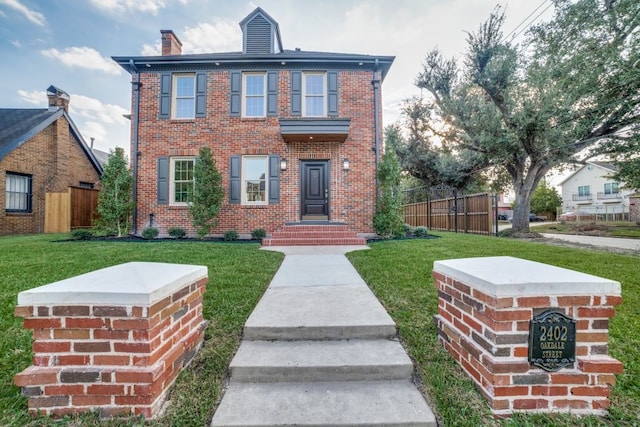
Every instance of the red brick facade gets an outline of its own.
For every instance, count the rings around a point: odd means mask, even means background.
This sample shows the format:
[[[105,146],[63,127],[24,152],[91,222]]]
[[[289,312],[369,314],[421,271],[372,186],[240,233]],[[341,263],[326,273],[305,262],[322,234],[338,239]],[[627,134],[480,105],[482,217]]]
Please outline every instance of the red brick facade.
[[[278,117],[250,118],[232,117],[230,113],[230,71],[207,70],[206,117],[189,120],[159,119],[160,73],[140,73],[141,82],[138,151],[138,216],[137,227],[138,233],[149,225],[150,213],[154,216],[153,225],[163,234],[171,227],[183,227],[190,234],[194,233],[186,207],[157,204],[157,165],[159,156],[196,156],[201,146],[211,147],[218,169],[223,177],[223,187],[227,193],[219,218],[219,226],[211,233],[219,235],[231,229],[245,235],[258,228],[264,228],[269,234],[287,222],[300,222],[300,160],[329,160],[330,222],[345,222],[352,230],[361,233],[373,233],[372,220],[376,200],[374,95],[372,82],[374,71],[339,70],[339,117],[351,119],[347,140],[343,143],[315,141],[286,143],[280,132],[279,118],[291,118],[291,71],[284,69],[278,72]],[[277,155],[287,160],[287,170],[280,172],[280,203],[261,206],[229,204],[229,156],[250,154]],[[346,157],[350,162],[350,170],[343,170],[343,161]]]
[[[0,160],[0,204],[2,215],[0,222],[0,235],[40,233],[44,232],[45,210],[45,193],[54,192],[66,192],[69,186],[77,186],[82,182],[98,184],[100,178],[98,173],[70,129],[69,122],[64,115]],[[13,213],[5,211],[6,201],[6,172],[32,175],[32,213]]]

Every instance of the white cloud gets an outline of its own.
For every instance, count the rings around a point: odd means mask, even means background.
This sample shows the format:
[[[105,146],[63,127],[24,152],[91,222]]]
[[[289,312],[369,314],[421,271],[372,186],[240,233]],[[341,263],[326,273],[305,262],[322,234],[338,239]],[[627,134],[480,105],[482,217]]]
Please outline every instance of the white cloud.
[[[45,16],[41,13],[30,9],[22,4],[17,0],[0,0],[0,4],[4,4],[9,7],[24,15],[28,20],[35,24],[39,26],[43,26],[46,24],[46,20]]]
[[[111,125],[115,124],[122,125],[128,124],[128,120],[123,117],[123,114],[129,114],[128,110],[120,106],[112,104],[104,104],[99,100],[81,95],[70,95],[71,99],[70,104],[70,112],[72,117],[82,117],[102,124]]]
[[[120,67],[109,58],[101,56],[99,52],[92,48],[86,47],[69,47],[63,52],[54,48],[41,51],[44,56],[55,59],[70,67],[76,67],[102,71],[109,74],[119,75],[122,71]]]
[[[182,34],[175,33],[182,43],[182,54],[206,53],[221,52],[239,51],[242,44],[242,35],[240,30],[236,23],[224,21],[219,21],[213,24],[207,23],[199,23],[192,27],[185,27]],[[141,51],[141,55],[146,56],[157,56],[161,55],[161,42],[159,41],[153,44],[144,44]]]
[[[213,24],[207,23],[200,23],[193,27],[186,27],[183,32],[182,36],[177,37],[183,42],[183,53],[199,53],[222,52],[236,51],[240,50],[242,43],[241,32],[237,24],[225,21],[219,21]]]
[[[156,44],[152,45],[148,44],[144,44],[142,49],[141,51],[141,55],[146,56],[157,56],[161,55],[161,44],[162,43],[158,42]]]
[[[47,104],[47,97],[45,91],[32,91],[28,92],[23,90],[18,90],[18,94],[22,100],[30,104],[36,105],[40,105],[46,108]]]
[[[12,40],[10,41],[13,46],[17,48],[21,48],[22,46],[21,42],[18,40]]]
[[[163,9],[174,0],[91,0],[92,4],[99,9],[111,12],[121,13],[131,11],[146,12],[155,15],[162,9]],[[189,0],[176,0],[182,4],[187,4]]]

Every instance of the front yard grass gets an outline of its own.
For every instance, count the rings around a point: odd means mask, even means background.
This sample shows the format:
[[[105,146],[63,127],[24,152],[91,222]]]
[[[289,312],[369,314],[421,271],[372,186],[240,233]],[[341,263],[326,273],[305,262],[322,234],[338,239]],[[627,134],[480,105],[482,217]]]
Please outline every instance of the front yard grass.
[[[280,264],[283,256],[277,253],[258,250],[258,244],[231,244],[204,242],[51,242],[64,236],[42,236],[0,237],[0,326],[4,332],[0,345],[0,426],[203,426],[209,422],[223,386],[228,365],[239,343],[242,327]],[[397,323],[401,339],[415,363],[423,386],[444,426],[631,426],[640,424],[640,257],[489,237],[437,232],[441,238],[382,242],[371,244],[371,250],[348,253],[349,258]],[[605,420],[595,417],[579,419],[568,416],[518,416],[511,420],[496,421],[492,418],[484,401],[471,382],[438,343],[432,318],[437,309],[437,297],[431,274],[433,261],[454,258],[509,255],[560,266],[620,281],[622,285],[624,301],[610,325],[610,354],[624,363],[625,373],[617,376],[617,384],[613,390],[611,416]],[[207,265],[209,272],[209,282],[204,302],[204,315],[209,322],[204,346],[192,363],[180,376],[170,395],[171,404],[163,418],[145,423],[136,418],[105,421],[86,415],[54,420],[47,418],[32,419],[27,413],[27,399],[20,396],[20,389],[12,384],[13,376],[31,364],[31,334],[13,314],[18,292],[93,270],[129,261],[150,261]]]
[[[546,244],[491,237],[448,233],[433,233],[439,235],[441,239],[378,242],[370,245],[371,250],[348,253],[348,257],[396,322],[402,342],[416,365],[422,384],[444,426],[639,426],[640,420],[640,257],[556,246]],[[438,342],[433,317],[437,312],[437,295],[431,274],[434,261],[457,258],[505,255],[522,258],[567,268],[619,281],[622,285],[623,304],[616,308],[616,316],[610,322],[610,354],[624,363],[625,372],[617,377],[617,383],[612,392],[612,403],[609,420],[592,416],[581,419],[569,416],[519,416],[509,420],[498,421],[493,419],[485,402],[467,377]]]
[[[33,419],[27,413],[27,399],[20,396],[20,388],[13,385],[13,376],[31,364],[31,332],[22,328],[22,319],[13,316],[18,292],[94,270],[130,261],[164,262],[203,265],[208,267],[209,281],[204,300],[204,316],[209,322],[205,337],[205,345],[188,368],[180,375],[169,396],[171,403],[165,416],[148,424],[154,426],[203,426],[210,422],[215,404],[224,384],[227,366],[239,343],[243,325],[282,261],[283,254],[258,250],[258,244],[231,244],[204,242],[181,242],[153,241],[136,243],[114,242],[51,242],[67,236],[38,235],[0,238],[0,328],[4,332],[0,344],[0,426],[139,426],[143,424],[137,418],[102,421],[91,415],[54,420],[45,417]]]

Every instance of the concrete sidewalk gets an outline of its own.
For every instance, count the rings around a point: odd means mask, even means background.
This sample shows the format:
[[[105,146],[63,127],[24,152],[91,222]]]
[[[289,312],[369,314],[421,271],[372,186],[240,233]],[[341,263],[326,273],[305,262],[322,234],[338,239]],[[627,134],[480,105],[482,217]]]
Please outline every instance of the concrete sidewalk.
[[[546,238],[555,239],[575,243],[600,247],[640,251],[640,239],[617,238],[580,235],[557,234],[547,233],[541,234]]]
[[[268,247],[263,249],[283,252],[286,256],[264,295],[247,321],[242,343],[230,366],[231,374],[229,385],[210,426],[273,426],[280,425],[349,426],[358,425],[377,426],[436,426],[435,417],[412,379],[414,366],[397,339],[395,323],[344,255],[351,250],[369,249],[365,246],[325,246],[321,247]]]

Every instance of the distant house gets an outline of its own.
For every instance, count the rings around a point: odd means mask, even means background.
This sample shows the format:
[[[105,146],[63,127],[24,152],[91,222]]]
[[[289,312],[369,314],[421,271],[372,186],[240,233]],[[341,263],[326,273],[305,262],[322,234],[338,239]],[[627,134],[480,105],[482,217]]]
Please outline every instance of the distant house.
[[[240,22],[243,43],[241,51],[203,54],[182,54],[180,41],[171,30],[162,30],[162,56],[113,57],[115,61],[132,75],[132,165],[136,186],[135,228],[139,231],[151,224],[165,234],[170,227],[182,227],[194,233],[187,210],[189,194],[193,185],[193,169],[200,147],[209,145],[222,176],[226,195],[213,235],[233,229],[244,235],[259,227],[271,233],[289,224],[340,225],[362,235],[375,233],[372,222],[376,201],[376,168],[382,152],[382,105],[380,87],[393,62],[393,57],[283,49],[278,23],[263,10],[258,7]]]
[[[89,188],[98,188],[102,167],[84,141],[77,128],[69,116],[68,109],[70,98],[66,92],[51,85],[47,90],[49,107],[40,109],[18,109],[4,108],[0,109],[0,206],[3,210],[0,220],[0,235],[38,233],[45,232],[45,194],[68,192],[70,187]]]
[[[623,185],[610,177],[616,170],[615,165],[608,162],[593,161],[585,164],[558,184],[562,189],[562,206],[563,212],[575,212],[581,215],[593,216],[600,215],[614,216],[618,219],[628,216],[629,210],[629,197],[633,191],[621,189]]]

